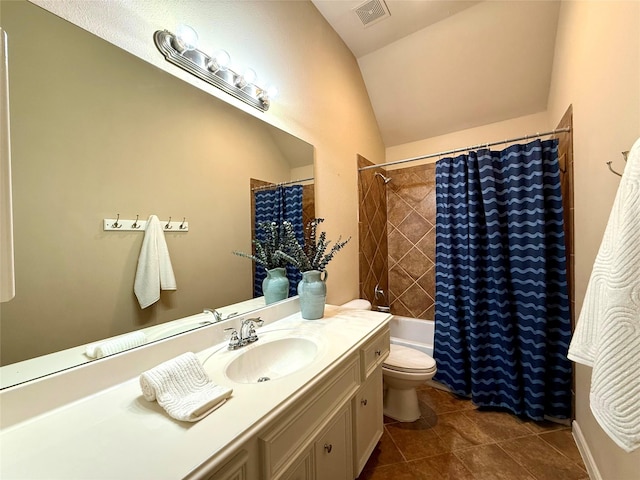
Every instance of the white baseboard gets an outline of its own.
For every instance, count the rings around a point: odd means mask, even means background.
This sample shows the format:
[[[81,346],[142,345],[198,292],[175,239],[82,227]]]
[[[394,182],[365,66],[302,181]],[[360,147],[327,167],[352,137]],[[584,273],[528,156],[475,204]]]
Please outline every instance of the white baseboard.
[[[604,480],[598,469],[580,428],[576,420],[572,421],[572,433],[578,449],[589,474],[590,480]]]

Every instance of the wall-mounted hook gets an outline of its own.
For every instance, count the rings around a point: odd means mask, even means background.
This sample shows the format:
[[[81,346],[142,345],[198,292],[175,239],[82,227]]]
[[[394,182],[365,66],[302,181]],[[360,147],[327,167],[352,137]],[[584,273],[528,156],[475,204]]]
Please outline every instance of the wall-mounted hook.
[[[616,175],[622,177],[622,174],[614,170],[611,165],[612,163],[612,161],[611,161],[606,162],[606,163],[610,171]]]
[[[142,227],[140,226],[142,225],[138,224],[139,215],[136,215],[136,219],[132,225],[130,226],[134,229],[138,229]]]
[[[622,174],[616,171],[611,167],[612,161],[611,161],[606,162],[606,163],[610,171],[615,174],[621,177],[622,177]],[[621,153],[626,163],[628,157],[629,151],[623,151]]]
[[[183,217],[183,221],[182,222],[179,226],[180,231],[181,230],[186,229],[186,227],[184,225],[186,221],[186,217]]]
[[[115,228],[121,228],[122,226],[123,225],[119,223],[119,214],[118,212],[116,221],[113,223],[112,227]]]
[[[170,225],[171,221],[171,217],[169,217],[169,219],[167,223],[164,228],[168,230],[172,229],[172,226]]]

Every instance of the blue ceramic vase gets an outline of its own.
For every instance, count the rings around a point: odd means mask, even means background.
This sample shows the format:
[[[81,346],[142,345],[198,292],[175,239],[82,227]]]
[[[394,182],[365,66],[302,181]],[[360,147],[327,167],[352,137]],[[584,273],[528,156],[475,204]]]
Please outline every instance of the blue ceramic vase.
[[[265,298],[266,305],[286,299],[288,297],[289,287],[289,281],[286,275],[286,268],[267,269],[267,277],[263,280],[262,287],[263,294]]]
[[[298,283],[298,292],[301,311],[301,315],[303,319],[312,320],[319,319],[323,317],[326,298],[326,281],[327,275],[326,271],[322,272],[317,270],[302,272],[303,279]],[[322,273],[324,273],[324,278],[322,278]]]

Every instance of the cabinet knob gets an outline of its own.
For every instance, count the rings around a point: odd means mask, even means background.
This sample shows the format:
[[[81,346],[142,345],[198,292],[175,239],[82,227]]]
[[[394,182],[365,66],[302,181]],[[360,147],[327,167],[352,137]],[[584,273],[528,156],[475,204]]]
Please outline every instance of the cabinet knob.
[[[366,399],[362,399],[361,401],[361,405],[364,406],[366,406],[368,402],[368,400]]]
[[[328,453],[331,453],[332,449],[332,444],[326,444],[325,442],[324,446],[324,450]]]
[[[380,349],[376,350],[375,351],[375,355],[377,356],[381,356],[381,352],[382,353]]]

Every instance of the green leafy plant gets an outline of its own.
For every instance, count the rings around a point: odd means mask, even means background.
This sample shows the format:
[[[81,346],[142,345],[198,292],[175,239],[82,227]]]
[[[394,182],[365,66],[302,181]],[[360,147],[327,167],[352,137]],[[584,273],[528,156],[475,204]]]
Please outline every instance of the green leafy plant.
[[[252,242],[255,250],[255,254],[249,254],[242,252],[234,251],[233,254],[253,260],[257,264],[264,266],[268,270],[275,268],[285,267],[287,263],[285,259],[277,253],[286,246],[283,243],[284,238],[283,233],[283,225],[272,222],[260,222],[257,228],[264,232],[264,239],[253,238]]]
[[[317,231],[317,226],[325,220],[321,218],[315,218],[307,223],[305,230],[305,234],[304,245],[300,245],[295,235],[292,224],[288,222],[283,223],[284,234],[283,248],[278,251],[277,255],[296,267],[302,272],[313,270],[324,271],[327,265],[340,250],[350,241],[351,237],[344,241],[339,237],[335,244],[329,249],[331,242],[326,240],[326,232],[321,232],[318,236]]]

